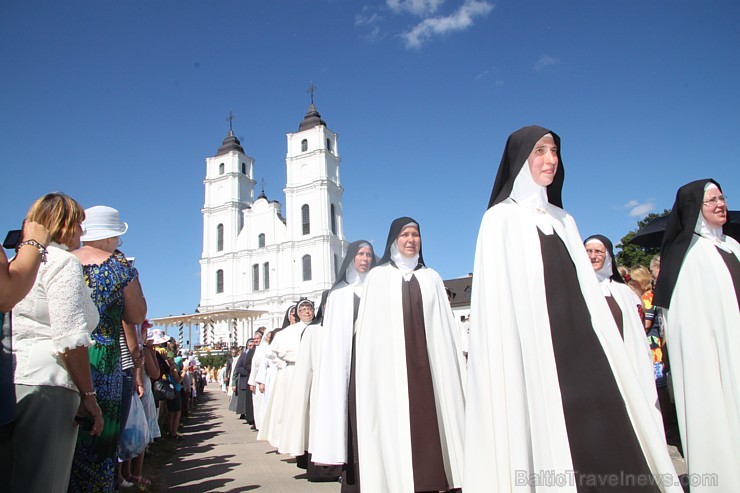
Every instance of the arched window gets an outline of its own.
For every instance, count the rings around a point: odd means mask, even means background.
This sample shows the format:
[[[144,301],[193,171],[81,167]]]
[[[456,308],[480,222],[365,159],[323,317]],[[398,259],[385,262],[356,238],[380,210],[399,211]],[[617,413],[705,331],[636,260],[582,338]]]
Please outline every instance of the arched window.
[[[223,293],[224,289],[224,277],[223,270],[220,269],[216,271],[216,293]]]
[[[336,221],[336,216],[335,205],[331,204],[330,208],[330,212],[331,218],[330,216],[331,225],[331,229],[332,233],[336,235],[337,234]]]
[[[258,235],[258,247],[260,248],[264,248],[265,246],[265,235],[266,234],[262,233]]]
[[[311,259],[311,255],[304,255],[302,258],[303,277],[303,281],[308,281],[312,279]]]
[[[224,245],[224,228],[223,224],[218,224],[217,227],[217,251],[223,251]]]
[[[307,235],[310,234],[310,212],[308,204],[304,204],[301,209],[302,217],[302,227],[303,235]]]
[[[259,291],[259,264],[253,264],[252,269],[252,287],[253,291]]]
[[[270,286],[269,267],[269,262],[265,262],[263,265],[263,280],[264,290],[268,290]]]
[[[246,163],[241,163],[241,170],[242,174],[246,175],[247,174],[246,167]]]
[[[308,143],[307,139],[303,139],[301,143],[301,152],[306,152],[307,150]]]
[[[219,175],[223,175],[225,171],[225,165],[224,163],[220,163],[219,166]]]
[[[332,147],[331,140],[327,138],[326,143],[326,147],[329,152],[332,152]]]

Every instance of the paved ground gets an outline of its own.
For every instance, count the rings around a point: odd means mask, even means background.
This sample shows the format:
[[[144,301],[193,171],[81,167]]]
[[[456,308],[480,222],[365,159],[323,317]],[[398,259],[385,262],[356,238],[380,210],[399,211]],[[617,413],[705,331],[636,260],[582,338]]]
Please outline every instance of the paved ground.
[[[256,433],[233,413],[227,410],[228,397],[217,389],[217,385],[210,385],[202,401],[187,421],[176,457],[162,469],[161,476],[168,491],[197,493],[206,492],[233,493],[259,490],[267,493],[306,492],[326,492],[339,493],[340,483],[311,483],[307,481],[303,470],[297,468],[292,457],[278,454],[267,442],[256,440]],[[669,448],[674,464],[679,474],[686,474],[685,462],[674,446]]]
[[[187,421],[176,457],[162,469],[161,476],[168,491],[186,493],[216,492],[227,493],[258,491],[273,493],[294,492],[326,492],[339,493],[340,483],[310,483],[305,478],[305,471],[296,467],[294,458],[277,454],[267,442],[256,440],[256,433],[233,413],[227,410],[228,397],[217,389],[217,385],[208,385],[202,402]]]

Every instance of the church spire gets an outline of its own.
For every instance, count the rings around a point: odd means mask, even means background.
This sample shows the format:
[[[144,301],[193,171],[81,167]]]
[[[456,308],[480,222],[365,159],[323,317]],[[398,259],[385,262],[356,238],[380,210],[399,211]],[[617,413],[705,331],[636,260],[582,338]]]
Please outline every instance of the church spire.
[[[229,121],[229,132],[227,136],[224,140],[222,144],[217,151],[216,156],[226,154],[232,151],[237,151],[242,153],[246,153],[245,152],[239,141],[235,136],[233,130],[233,121],[236,117],[231,110],[226,120]]]
[[[321,118],[321,116],[316,109],[314,105],[314,97],[317,87],[311,82],[306,92],[310,94],[310,105],[308,111],[299,125],[299,131],[307,130],[320,125],[326,126],[326,123]]]

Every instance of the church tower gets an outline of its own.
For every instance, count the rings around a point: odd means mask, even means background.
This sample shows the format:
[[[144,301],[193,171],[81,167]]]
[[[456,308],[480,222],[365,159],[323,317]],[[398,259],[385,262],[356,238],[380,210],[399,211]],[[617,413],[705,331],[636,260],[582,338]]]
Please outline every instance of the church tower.
[[[221,293],[236,293],[235,279],[237,278],[232,259],[237,249],[237,239],[244,226],[244,216],[243,211],[252,206],[255,181],[253,177],[253,169],[254,159],[247,155],[231,128],[232,115],[229,116],[230,130],[215,156],[206,158],[205,201],[202,211],[204,223],[203,240],[203,251],[201,261],[201,300],[212,300]]]
[[[294,258],[300,261],[292,273],[294,284],[318,279],[322,287],[333,283],[346,246],[343,232],[342,191],[339,176],[339,166],[340,162],[337,135],[328,128],[312,102],[297,131],[287,134],[287,152],[286,159],[287,179],[284,191],[286,195],[286,216],[290,236],[296,244]]]

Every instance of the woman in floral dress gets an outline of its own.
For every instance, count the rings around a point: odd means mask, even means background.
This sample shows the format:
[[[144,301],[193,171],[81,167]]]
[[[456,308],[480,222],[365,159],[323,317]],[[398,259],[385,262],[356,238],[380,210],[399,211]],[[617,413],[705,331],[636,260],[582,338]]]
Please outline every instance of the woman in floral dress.
[[[123,323],[136,324],[145,321],[146,303],[139,283],[137,271],[117,248],[120,236],[126,232],[127,224],[119,221],[118,211],[109,207],[97,206],[86,210],[85,232],[82,239],[85,246],[74,252],[83,265],[85,281],[93,291],[93,300],[99,311],[100,321],[92,335],[95,343],[89,350],[89,354],[94,386],[105,420],[103,433],[94,439],[82,431],[78,435],[68,492],[88,491],[103,492],[116,491],[117,451],[122,410],[122,390],[123,380],[121,356],[121,341],[125,341]]]

